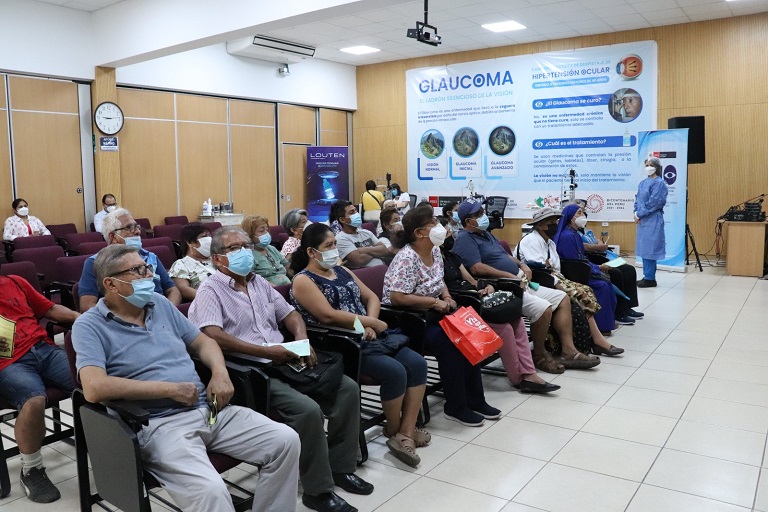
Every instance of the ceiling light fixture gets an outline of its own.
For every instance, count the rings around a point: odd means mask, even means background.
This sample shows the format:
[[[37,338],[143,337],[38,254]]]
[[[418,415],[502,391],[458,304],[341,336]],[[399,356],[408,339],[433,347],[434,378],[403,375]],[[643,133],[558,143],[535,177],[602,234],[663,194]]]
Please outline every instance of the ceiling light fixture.
[[[361,55],[373,53],[381,51],[379,49],[363,45],[359,45],[361,46],[356,46],[344,48],[340,49],[340,51],[348,53],[355,55]]]
[[[508,21],[486,24],[482,25],[482,27],[490,31],[498,33],[503,32],[525,29],[525,26],[515,21],[510,20]]]

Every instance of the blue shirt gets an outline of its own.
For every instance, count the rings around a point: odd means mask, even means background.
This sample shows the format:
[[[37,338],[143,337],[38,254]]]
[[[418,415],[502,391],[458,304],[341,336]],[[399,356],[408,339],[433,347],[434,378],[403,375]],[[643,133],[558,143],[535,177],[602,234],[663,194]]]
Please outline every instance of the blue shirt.
[[[462,230],[458,234],[451,252],[459,256],[466,269],[468,270],[477,263],[482,263],[516,276],[519,271],[519,267],[511,257],[506,252],[497,239],[490,233],[486,231],[480,232],[476,232],[468,230]]]
[[[155,299],[145,307],[145,326],[141,327],[123,320],[114,315],[105,304],[102,297],[95,306],[79,317],[73,325],[72,338],[76,356],[76,365],[78,372],[87,365],[104,369],[108,376],[144,381],[189,382],[195,384],[200,391],[197,407],[205,406],[207,399],[205,389],[195,369],[194,364],[186,349],[201,333],[181,312],[162,295],[156,294]],[[165,416],[194,408],[170,401],[161,404],[151,401],[140,403],[154,417]]]
[[[175,286],[175,284],[160,261],[155,254],[141,248],[138,253],[147,264],[152,264],[154,268],[153,272],[155,276],[154,282],[155,286],[155,292],[163,295],[166,290]],[[78,294],[80,297],[88,295],[98,297],[102,296],[98,288],[94,268],[95,257],[99,254],[95,254],[85,260],[83,269],[79,283]]]

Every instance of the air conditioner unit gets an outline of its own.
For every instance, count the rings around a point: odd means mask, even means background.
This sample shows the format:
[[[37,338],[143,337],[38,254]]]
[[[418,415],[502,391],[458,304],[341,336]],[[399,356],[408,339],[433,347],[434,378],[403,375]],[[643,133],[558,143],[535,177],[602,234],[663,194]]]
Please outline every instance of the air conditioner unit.
[[[229,54],[280,63],[297,63],[303,60],[313,58],[316,49],[308,45],[281,40],[270,37],[257,35],[253,37],[249,37],[227,42],[226,49]]]

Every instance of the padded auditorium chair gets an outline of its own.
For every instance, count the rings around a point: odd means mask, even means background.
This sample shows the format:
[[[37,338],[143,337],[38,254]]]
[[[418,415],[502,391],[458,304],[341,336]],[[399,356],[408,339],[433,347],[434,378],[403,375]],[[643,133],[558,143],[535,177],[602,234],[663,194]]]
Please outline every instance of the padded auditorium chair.
[[[169,270],[172,264],[176,261],[177,257],[176,249],[173,244],[170,238],[164,237],[160,238],[144,239],[142,245],[145,250],[152,252],[156,255],[166,269]]]
[[[84,242],[79,245],[78,250],[79,255],[83,256],[87,256],[98,253],[103,248],[107,247],[107,242],[103,240],[99,242]]]
[[[489,225],[487,229],[489,231],[496,229],[504,228],[504,214],[508,201],[508,197],[496,196],[488,196],[485,200],[485,212],[489,219]]]
[[[175,216],[165,217],[164,220],[166,226],[171,225],[179,225],[183,226],[189,223],[187,216]],[[155,230],[158,226],[155,226]]]
[[[151,224],[148,218],[134,218],[135,222],[141,227],[141,233],[140,235],[142,239],[147,238],[152,238],[154,235]]]
[[[8,276],[9,275],[16,275],[23,278],[32,285],[35,290],[41,293],[43,293],[41,282],[41,278],[38,274],[34,263],[27,261],[18,262],[4,263],[0,268],[0,275]]]
[[[58,245],[25,249],[16,249],[14,252],[14,258],[16,262],[28,261],[34,264],[37,272],[41,277],[42,286],[43,292],[47,298],[51,299],[52,295],[60,292],[60,288],[55,284],[59,279],[59,273],[57,264],[57,260],[65,256],[64,250]]]
[[[46,225],[47,228],[53,236],[57,239],[64,239],[68,233],[77,233],[77,226],[73,223],[66,223],[68,224]]]
[[[80,244],[86,242],[105,242],[104,238],[101,233],[93,232],[89,232],[85,233],[70,233],[65,236],[66,247],[65,248],[68,255],[78,255],[78,252]]]
[[[181,234],[183,225],[179,224],[170,224],[166,225],[156,225],[154,228],[154,232],[155,238],[169,238],[172,242],[177,258],[182,258],[186,255],[181,254]]]
[[[26,249],[56,245],[56,241],[54,235],[44,235],[40,236],[18,237],[12,241],[4,240],[5,252],[7,261],[13,261],[13,252],[18,249]]]
[[[95,503],[108,510],[101,502],[107,502],[125,512],[147,512],[151,510],[150,495],[174,510],[179,510],[175,505],[152,491],[160,486],[157,480],[150,474],[143,471],[137,434],[149,420],[149,413],[131,401],[113,401],[95,404],[86,401],[81,389],[76,389],[72,396],[76,447],[76,460],[81,512],[90,511]],[[265,414],[268,403],[268,379],[259,371],[227,361],[227,369],[236,391],[230,403],[250,408]],[[235,510],[244,512],[251,509],[253,496],[248,490],[224,479],[230,489],[238,491],[232,497]],[[240,465],[241,461],[225,455],[209,452],[209,460],[220,474]],[[65,346],[76,387],[80,387],[75,365],[76,355],[69,332],[65,337]],[[207,383],[210,378],[210,371],[196,359],[196,368],[203,382]],[[89,470],[91,464],[96,493],[92,493]]]
[[[211,234],[212,234],[217,230],[222,227],[221,223],[216,221],[212,221],[214,222],[203,223],[208,229]],[[238,224],[236,227],[240,227]]]
[[[376,231],[376,228],[373,222],[364,222],[361,224],[361,228],[369,231],[375,235]]]

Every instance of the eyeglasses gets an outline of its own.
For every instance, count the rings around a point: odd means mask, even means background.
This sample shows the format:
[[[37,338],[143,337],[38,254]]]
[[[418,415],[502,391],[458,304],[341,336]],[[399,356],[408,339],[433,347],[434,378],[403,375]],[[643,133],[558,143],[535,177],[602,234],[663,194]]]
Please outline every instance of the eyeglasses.
[[[208,425],[211,426],[215,425],[217,420],[217,414],[218,410],[217,405],[217,399],[215,394],[212,394],[212,400],[208,403],[209,411],[208,421]]]
[[[245,249],[251,250],[255,247],[253,243],[245,243],[241,244],[233,244],[222,248],[220,254],[226,254],[230,252],[238,251],[244,248]]]
[[[112,274],[107,277],[114,277],[122,274],[129,273],[133,273],[137,275],[142,278],[147,276],[148,272],[153,272],[154,268],[153,264],[142,264]]]
[[[129,224],[120,228],[115,229],[113,232],[122,231],[136,232],[140,231],[141,227],[137,224],[136,223],[132,224]]]

